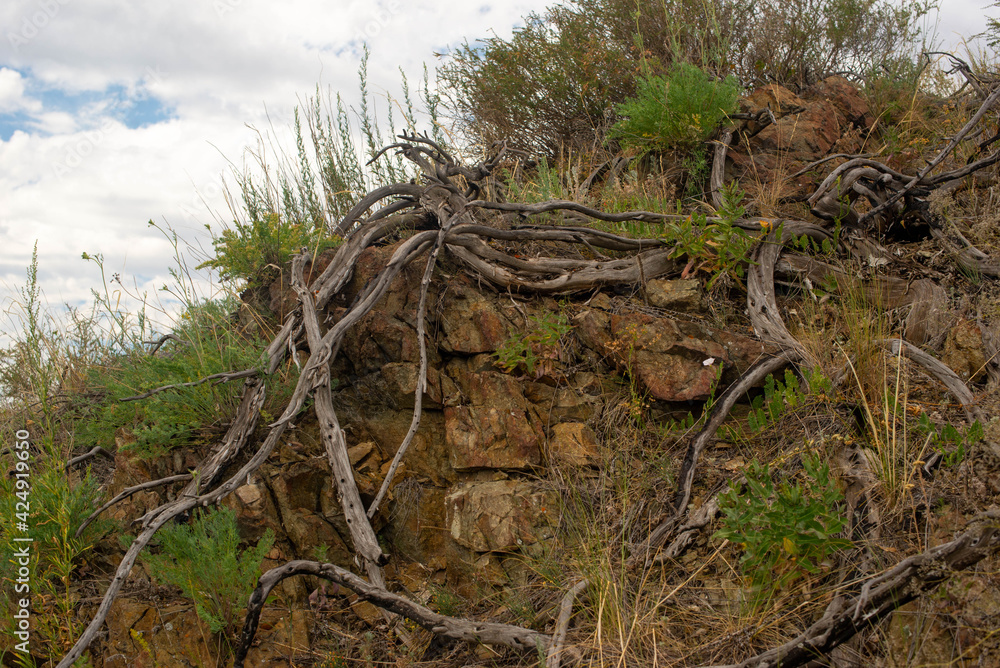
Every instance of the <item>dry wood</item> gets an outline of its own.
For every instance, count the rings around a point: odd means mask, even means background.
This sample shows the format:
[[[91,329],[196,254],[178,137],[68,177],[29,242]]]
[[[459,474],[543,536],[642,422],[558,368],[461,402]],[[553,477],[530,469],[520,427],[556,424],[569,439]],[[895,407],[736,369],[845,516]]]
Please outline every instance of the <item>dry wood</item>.
[[[885,201],[872,209],[861,217],[858,222],[860,225],[880,214],[910,191],[924,179],[934,167],[941,163],[971,130],[985,114],[1000,98],[1000,86],[998,86],[983,103],[979,109],[960,131],[955,134],[945,147],[921,171]]]
[[[137,556],[161,525],[193,509],[213,504],[250,480],[311,396],[354,545],[371,582],[330,564],[291,562],[262,576],[250,605],[239,649],[240,666],[253,639],[266,594],[284,577],[309,573],[344,585],[386,610],[403,615],[442,636],[527,649],[549,648],[551,665],[558,665],[574,598],[587,584],[582,581],[565,596],[554,640],[541,633],[508,625],[470,622],[440,615],[387,591],[378,565],[385,560],[370,523],[419,425],[427,371],[425,319],[428,289],[442,247],[476,275],[511,291],[567,292],[618,283],[634,283],[682,269],[676,250],[659,239],[634,239],[584,227],[529,225],[508,229],[482,224],[483,219],[500,218],[507,228],[512,217],[527,218],[559,210],[607,222],[670,222],[687,216],[640,211],[612,215],[575,202],[555,201],[529,205],[469,199],[490,191],[491,172],[506,150],[471,168],[463,166],[426,137],[404,134],[394,147],[424,171],[424,184],[397,184],[371,192],[338,223],[345,240],[326,269],[305,287],[305,256],[296,258],[291,277],[299,302],[267,349],[266,371],[273,374],[288,351],[308,346],[310,353],[289,402],[248,461],[233,475],[217,485],[224,469],[251,439],[265,396],[256,370],[218,374],[195,383],[246,377],[242,401],[224,439],[205,460],[179,498],[146,514],[142,532],[126,553],[92,621],[59,666],[70,666],[94,639]],[[403,269],[426,253],[417,320],[421,359],[412,424],[367,515],[361,503],[332,401],[329,367],[350,328],[374,308]],[[759,363],[726,391],[712,409],[702,430],[691,441],[679,476],[673,514],[631,551],[630,566],[675,558],[718,511],[716,495],[691,513],[688,507],[699,458],[737,399],[764,376],[789,363],[813,365],[804,348],[791,336],[780,317],[774,292],[775,268],[809,276],[837,274],[830,266],[781,254],[789,239],[805,234],[817,240],[833,240],[831,232],[803,221],[783,221],[782,236],[773,233],[755,250],[748,280],[748,309],[757,334],[778,344],[784,352]],[[853,214],[826,200],[868,198],[877,208],[900,196],[972,174],[971,165],[946,175],[909,177],[863,157],[840,165],[809,200],[830,217]],[[401,230],[414,230],[344,314],[323,333],[319,319],[329,303],[349,283],[361,254],[375,242]],[[929,321],[940,300],[933,284],[885,278],[876,291],[886,303],[910,304],[915,324],[907,326],[907,336],[920,341],[927,333],[917,333],[920,322]],[[871,619],[866,611],[883,610],[887,587],[931,582],[917,571],[893,572],[864,589],[852,604],[851,623]],[[905,346],[908,354],[933,372],[966,406],[970,419],[978,414],[970,392],[950,371],[911,345],[897,341],[886,345]],[[504,243],[562,243],[573,255],[527,259],[505,252]],[[840,250],[861,258],[890,256],[872,240],[858,235],[841,239]],[[129,488],[96,513],[139,490],[188,478],[177,476]],[[978,253],[959,233],[960,242],[938,233],[968,258]],[[733,222],[742,229],[759,230],[774,224],[759,218]],[[838,637],[840,608],[828,612],[830,629],[823,638]],[[598,249],[626,253],[628,257],[605,258]],[[721,141],[715,157],[724,164],[726,141]],[[385,200],[392,199],[364,221],[363,214]],[[933,557],[945,560],[970,545]],[[657,556],[653,553],[670,538],[673,542]],[[720,186],[713,168],[713,198]],[[926,296],[929,312],[919,315]],[[182,385],[160,387],[144,396]],[[989,269],[986,256],[977,260]],[[965,563],[961,555],[949,563]]]
[[[210,381],[215,381],[213,385],[220,384],[234,380],[255,376],[259,374],[258,369],[248,369],[242,371],[218,373],[203,377],[196,381],[161,386],[140,394],[119,399],[120,402],[127,402],[145,399],[165,391],[200,385]]]
[[[722,133],[718,140],[715,141],[712,170],[710,180],[710,186],[713,204],[717,210],[721,210],[724,205],[722,194],[722,190],[724,183],[726,154],[733,137],[733,129],[726,128]]]
[[[86,518],[77,529],[74,536],[79,537],[90,523],[107,509],[138,492],[156,488],[161,486],[192,479],[192,473],[185,473],[149,481],[127,488],[97,509]]]
[[[546,668],[560,668],[562,663],[563,647],[571,618],[574,601],[589,585],[589,580],[583,579],[575,584],[564,596],[561,602],[555,628],[545,661]]]
[[[421,279],[420,292],[417,314],[417,337],[419,348],[419,370],[415,389],[414,408],[410,426],[392,461],[381,486],[366,514],[369,519],[375,515],[393,480],[399,466],[419,428],[422,411],[423,396],[427,387],[427,367],[428,363],[425,321],[428,291],[439,254],[448,233],[460,218],[459,214],[455,214],[442,226],[437,239],[425,265],[425,270]]]
[[[784,253],[776,263],[775,270],[786,276],[809,280],[813,286],[836,285],[838,292],[863,295],[868,302],[886,309],[910,307],[904,326],[905,335],[908,340],[919,345],[936,339],[945,333],[947,325],[948,299],[946,290],[938,283],[931,279],[906,280],[889,276],[878,276],[868,281],[864,281],[840,268],[797,253]]]
[[[102,456],[108,459],[114,460],[114,455],[102,447],[98,446],[94,446],[92,449],[85,453],[72,458],[66,463],[65,468],[67,470],[78,464],[97,456]]]
[[[765,378],[768,374],[799,360],[794,351],[787,351],[781,355],[764,359],[749,370],[735,383],[727,389],[712,408],[704,426],[689,444],[678,478],[673,514],[654,529],[646,540],[632,548],[628,564],[632,567],[644,564],[648,567],[653,561],[653,551],[673,536],[677,527],[681,525],[687,512],[698,461],[702,453],[732,409],[737,400],[745,394],[748,389]]]
[[[258,584],[249,601],[243,630],[235,655],[234,668],[242,668],[258,626],[260,613],[268,594],[279,582],[288,577],[305,574],[329,580],[349,589],[361,598],[387,610],[411,620],[427,630],[446,638],[463,641],[505,646],[521,650],[543,650],[549,647],[551,638],[544,634],[517,626],[488,622],[475,622],[438,614],[425,607],[369,583],[352,573],[333,564],[299,560],[290,562],[270,570],[259,579]]]

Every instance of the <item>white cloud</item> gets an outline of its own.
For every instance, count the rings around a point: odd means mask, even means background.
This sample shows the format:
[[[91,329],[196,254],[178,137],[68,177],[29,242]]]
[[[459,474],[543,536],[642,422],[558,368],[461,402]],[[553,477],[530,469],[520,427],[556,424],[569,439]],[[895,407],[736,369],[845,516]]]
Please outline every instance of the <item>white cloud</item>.
[[[0,68],[0,114],[7,113],[13,113],[21,111],[37,111],[41,109],[40,102],[26,97],[23,77],[18,71],[8,68]]]
[[[245,148],[258,138],[246,123],[266,133],[276,132],[287,146],[293,106],[320,85],[342,93],[347,103],[356,107],[362,39],[370,44],[369,87],[373,95],[389,89],[398,96],[401,66],[415,91],[425,62],[434,70],[433,53],[494,33],[503,37],[530,11],[543,11],[547,0],[482,3],[454,0],[357,0],[350,1],[294,0],[281,4],[259,0],[174,0],[170,2],[123,2],[115,0],[5,0],[0,7],[0,114],[21,113],[28,119],[0,146],[0,285],[19,286],[37,238],[44,291],[54,303],[85,304],[99,277],[93,264],[80,260],[81,252],[103,253],[109,270],[137,277],[141,288],[152,294],[169,279],[173,250],[160,232],[145,225],[149,219],[172,226],[186,239],[207,246],[204,224],[229,218],[220,183],[231,162],[242,165]],[[127,128],[107,91],[119,86],[129,104],[147,96],[170,111],[169,119],[136,129]],[[941,34],[982,19],[978,1],[944,0],[953,10],[942,15]],[[62,94],[64,106],[50,104],[48,94]],[[65,102],[84,92],[86,103]]]

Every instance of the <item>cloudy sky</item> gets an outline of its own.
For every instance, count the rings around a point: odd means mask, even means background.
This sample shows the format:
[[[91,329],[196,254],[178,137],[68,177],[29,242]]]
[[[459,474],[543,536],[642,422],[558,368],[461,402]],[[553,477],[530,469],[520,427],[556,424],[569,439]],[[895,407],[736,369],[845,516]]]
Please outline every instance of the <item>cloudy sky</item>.
[[[193,245],[210,245],[205,225],[227,217],[222,181],[231,164],[241,165],[260,133],[274,133],[287,142],[292,108],[319,87],[342,93],[349,104],[357,105],[357,72],[364,42],[370,46],[369,83],[379,105],[385,106],[385,91],[399,95],[400,67],[415,85],[425,63],[434,71],[436,53],[446,53],[460,43],[493,33],[505,37],[527,12],[543,10],[546,0],[291,0],[281,3],[258,0],[173,0],[166,2],[111,0],[5,0],[0,5],[0,299],[5,309],[23,281],[34,243],[38,245],[40,285],[51,304],[84,305],[101,280],[97,266],[80,258],[83,252],[104,255],[106,274],[120,273],[124,283],[155,298],[159,287],[172,283],[173,250],[161,232],[146,225],[150,218]],[[943,0],[938,32],[946,42],[981,30],[984,0]],[[11,327],[0,320],[0,331]]]

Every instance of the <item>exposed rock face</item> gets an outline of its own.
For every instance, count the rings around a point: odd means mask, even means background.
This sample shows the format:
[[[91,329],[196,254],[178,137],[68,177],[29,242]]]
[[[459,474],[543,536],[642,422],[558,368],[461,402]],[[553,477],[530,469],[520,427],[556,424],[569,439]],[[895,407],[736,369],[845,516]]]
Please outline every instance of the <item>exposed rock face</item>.
[[[698,312],[705,309],[705,295],[703,287],[700,281],[691,279],[675,280],[668,280],[654,279],[647,282],[645,287],[648,300],[652,306],[667,309],[690,312]]]
[[[554,515],[558,505],[558,498],[554,493],[536,489],[532,484],[510,480],[472,483],[460,487],[445,498],[447,510],[447,523],[452,537],[457,543],[477,552],[511,551],[529,543],[534,543],[550,535],[550,514]]]
[[[786,175],[795,173],[806,164],[832,153],[858,154],[863,152],[864,143],[875,120],[867,103],[856,88],[843,78],[835,75],[797,94],[775,83],[759,88],[741,102],[742,111],[752,113],[768,108],[777,119],[777,123],[767,125],[749,140],[749,145],[733,146],[727,155],[732,175],[747,183],[782,183]],[[784,183],[782,196],[808,196],[818,184],[810,175],[801,175],[792,182]]]
[[[707,398],[722,373],[722,383],[753,363],[764,351],[763,345],[732,333],[716,331],[698,322],[651,315],[644,303],[598,295],[583,303],[519,300],[487,291],[457,272],[451,280],[437,282],[431,292],[428,313],[428,378],[420,424],[373,525],[391,548],[393,573],[419,573],[425,582],[442,582],[471,595],[477,586],[509,586],[518,568],[509,555],[553,539],[559,496],[536,481],[548,466],[590,469],[602,465],[603,445],[592,425],[624,375],[634,379],[653,401],[682,402]],[[348,439],[348,454],[363,503],[371,503],[411,425],[420,358],[415,326],[420,272],[404,270],[382,304],[358,324],[333,365],[334,404]],[[321,550],[330,561],[352,568],[353,548],[314,418],[306,416],[287,433],[270,460],[223,502],[236,512],[243,539],[256,542],[269,529],[276,537],[265,568],[293,559],[315,559]],[[129,629],[143,630],[160,665],[185,665],[180,656],[212,666],[194,611],[182,605],[174,611],[170,629],[153,617],[164,613],[122,598],[110,620],[109,646],[117,647],[108,665],[132,665],[146,650],[131,637]],[[293,610],[284,617],[264,617],[261,648],[297,647],[308,643],[308,629],[302,621],[318,584],[292,577],[275,590],[279,600]],[[560,311],[565,334],[531,345],[544,367],[528,373],[526,364],[503,368],[493,353],[501,349],[529,351],[523,344],[539,320]],[[196,466],[196,452],[136,464],[123,461],[115,483],[118,488]],[[648,290],[653,306],[697,312],[702,302],[702,288],[696,281],[660,282]],[[391,254],[391,247],[366,250],[350,286],[359,291]],[[162,501],[162,491],[151,491],[120,507],[132,516]],[[288,665],[289,655],[260,656],[258,665]],[[334,322],[345,310],[343,303],[331,304],[325,316]],[[277,307],[290,308],[284,289],[272,289]]]

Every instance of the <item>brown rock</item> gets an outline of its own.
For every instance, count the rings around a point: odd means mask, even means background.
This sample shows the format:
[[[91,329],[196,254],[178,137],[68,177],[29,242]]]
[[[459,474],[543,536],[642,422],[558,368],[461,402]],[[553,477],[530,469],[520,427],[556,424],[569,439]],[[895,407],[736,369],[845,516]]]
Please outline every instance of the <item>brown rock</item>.
[[[557,498],[553,492],[541,490],[526,482],[508,480],[465,484],[446,497],[447,522],[452,538],[461,545],[478,552],[501,551],[515,549],[524,544],[533,543],[550,535],[549,525],[556,513]]]
[[[983,378],[987,360],[981,330],[975,323],[967,320],[960,320],[948,333],[942,353],[942,361],[950,367],[962,379],[968,381],[977,381]]]
[[[496,351],[511,336],[514,330],[512,325],[493,303],[477,291],[461,282],[450,285],[443,300],[444,304],[439,320],[443,336],[440,343],[441,350],[470,354]]]
[[[467,470],[483,468],[510,469],[523,469],[541,464],[541,446],[544,436],[533,409],[522,392],[522,384],[513,377],[492,370],[473,372],[469,367],[478,368],[474,361],[469,364],[450,364],[447,371],[453,378],[463,404],[457,405],[446,405],[444,409],[446,450],[452,467],[456,470]]]
[[[710,338],[711,332],[705,327],[703,339],[682,331],[675,321],[641,314],[612,316],[611,329],[615,339],[608,352],[617,359],[620,366],[631,370],[656,399],[668,401],[702,400],[709,396],[716,379],[718,365],[731,363],[725,348]]]
[[[705,295],[700,281],[691,279],[683,280],[672,280],[654,279],[647,282],[645,288],[650,305],[671,310],[692,312],[703,311],[705,307]]]
[[[393,553],[433,568],[444,567],[437,560],[443,558],[450,540],[445,517],[445,500],[446,490],[430,485],[421,484],[412,479],[392,488],[391,513],[384,533],[394,546]]]
[[[407,471],[405,477],[415,476],[428,479],[437,486],[446,487],[455,479],[455,473],[451,466],[446,442],[444,416],[440,411],[426,410],[422,413],[419,428],[412,441],[403,461]],[[384,460],[391,460],[408,432],[412,419],[412,411],[402,410],[386,410],[364,418],[362,422],[366,437],[378,443]]]
[[[848,123],[858,128],[868,129],[874,122],[870,107],[858,89],[843,77],[833,76],[820,82],[807,92],[806,97],[810,99],[822,99],[827,100],[833,104]]]
[[[508,407],[472,406],[460,406],[444,408],[447,447],[452,467],[458,471],[485,468],[511,470],[524,469],[541,464],[540,437],[539,432],[530,422],[524,409]]]
[[[265,485],[261,482],[254,482],[237,488],[233,494],[224,498],[223,504],[235,511],[241,538],[256,543],[264,534],[270,528],[276,537],[283,533],[277,510]]]
[[[196,666],[217,665],[219,659],[215,654],[216,643],[212,634],[190,605],[154,606],[128,599],[118,599],[113,603],[107,619],[108,637],[104,665],[109,667],[140,664],[147,661],[153,665],[192,668]]]
[[[557,464],[565,464],[573,466],[596,466],[600,461],[600,450],[596,435],[590,427],[581,423],[562,423],[552,426],[552,432],[548,444],[548,450],[550,461]]]

